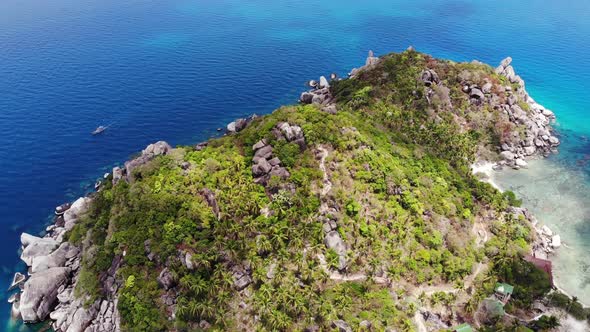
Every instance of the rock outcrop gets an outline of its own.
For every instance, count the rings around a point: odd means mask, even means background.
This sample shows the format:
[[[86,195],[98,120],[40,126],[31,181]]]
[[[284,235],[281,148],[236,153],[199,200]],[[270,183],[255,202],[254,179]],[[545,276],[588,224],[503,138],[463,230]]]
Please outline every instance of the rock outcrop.
[[[530,97],[525,88],[525,84],[521,77],[516,74],[514,69],[511,64],[513,59],[509,57],[502,61],[500,65],[496,68],[496,73],[507,78],[512,85],[501,88],[507,97],[505,103],[497,106],[499,108],[510,117],[510,120],[516,125],[524,128],[524,132],[520,133],[514,133],[513,138],[501,145],[502,153],[501,155],[503,160],[498,164],[516,168],[526,167],[526,158],[535,155],[541,155],[545,156],[552,152],[560,143],[559,139],[552,134],[551,122],[556,118],[553,113],[537,103]]]
[[[226,126],[227,133],[231,134],[239,132],[246,128],[257,116],[258,115],[253,115],[247,118],[240,118],[230,123]]]
[[[134,177],[133,171],[139,167],[147,163],[156,157],[160,155],[165,155],[173,149],[167,142],[161,141],[149,145],[142,152],[140,156],[132,160],[125,163],[125,173],[128,180],[133,181]]]
[[[335,114],[337,110],[334,98],[331,93],[330,84],[324,76],[320,76],[319,83],[313,80],[309,82],[309,86],[313,89],[302,93],[299,100],[303,104],[311,104],[315,105],[321,109],[321,110],[331,114]],[[336,80],[337,76],[334,74],[331,75],[332,80]]]
[[[32,323],[41,321],[47,318],[57,301],[58,289],[67,283],[69,279],[70,269],[65,267],[55,267],[32,275],[30,279],[26,282],[20,300],[20,311],[23,321]]]
[[[286,168],[282,166],[281,160],[277,157],[273,155],[273,147],[264,139],[258,142],[252,147],[255,153],[253,158],[252,173],[255,179],[255,182],[266,185],[270,179],[274,176],[284,179],[290,177],[290,174]],[[288,142],[297,144],[302,151],[306,148],[305,139],[301,127],[283,122],[278,124],[277,124],[273,132],[277,139],[283,139]]]
[[[368,55],[365,61],[365,65],[359,68],[354,68],[350,71],[349,76],[350,77],[356,77],[360,72],[364,70],[373,68],[374,66],[378,64],[380,59],[373,54],[375,53],[371,50],[369,50]]]

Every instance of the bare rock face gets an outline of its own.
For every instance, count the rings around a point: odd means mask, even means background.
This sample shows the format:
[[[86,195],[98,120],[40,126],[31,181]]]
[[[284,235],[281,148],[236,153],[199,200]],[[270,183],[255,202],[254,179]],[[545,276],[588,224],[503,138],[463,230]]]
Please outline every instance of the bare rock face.
[[[257,117],[257,115],[253,115],[247,118],[240,118],[230,123],[226,126],[227,133],[229,134],[233,134],[241,131],[247,127],[251,122],[253,120]]]
[[[150,161],[154,158],[160,155],[166,155],[173,149],[167,142],[163,141],[159,141],[149,145],[142,152],[141,156],[134,159],[125,163],[125,167],[126,173],[128,180],[133,180],[133,170],[140,166],[144,165]]]
[[[207,202],[210,207],[211,207],[212,211],[218,220],[220,217],[220,211],[218,203],[214,192],[207,188],[201,189],[201,193]]]
[[[169,290],[170,289],[176,285],[176,282],[172,274],[168,268],[164,268],[161,272],[157,278],[157,280],[160,286],[162,286],[165,290]]]
[[[232,270],[233,270],[234,286],[236,290],[240,291],[244,289],[249,285],[252,283],[252,279],[250,275],[251,271],[247,268],[242,266],[236,265],[238,266],[234,266]]]
[[[332,322],[332,327],[336,329],[339,332],[352,332],[352,330],[351,328],[345,321],[341,320],[337,320]]]
[[[312,89],[301,94],[299,100],[303,104],[312,104],[318,106],[322,110],[326,109],[326,107],[334,105],[334,99],[331,93],[329,80],[322,76],[321,76],[318,82],[312,80],[309,85]],[[327,109],[335,112],[336,108],[334,107]],[[337,79],[337,75],[331,75],[332,79]]]
[[[81,197],[72,204],[71,208],[64,213],[64,222],[65,222],[64,226],[66,231],[68,231],[72,229],[77,221],[79,217],[81,217],[88,209],[92,200],[87,197]]]
[[[32,263],[31,273],[35,273],[43,271],[51,268],[58,267],[64,267],[67,260],[75,256],[79,253],[79,250],[75,247],[66,242],[65,242],[60,245],[60,247],[48,255],[34,257]]]
[[[286,139],[287,141],[291,142],[298,139],[304,138],[302,128],[296,125],[292,126],[285,122],[286,123],[282,123],[278,124],[278,127]]]
[[[268,145],[260,149],[255,152],[254,158],[256,158],[269,159],[272,155],[272,150],[273,152],[272,146]]]
[[[330,231],[326,236],[324,242],[327,248],[335,251],[339,256],[339,265],[338,270],[344,270],[347,265],[346,254],[347,248],[346,250],[346,245],[342,239],[337,231]]]
[[[117,166],[118,167],[114,167],[112,171],[113,176],[112,181],[113,185],[114,185],[120,181],[122,179],[123,179],[124,174],[123,173],[123,169]]]
[[[319,88],[321,89],[325,88],[329,88],[331,86],[326,78],[327,77],[321,76],[319,80]]]
[[[33,262],[36,257],[45,256],[49,255],[59,245],[57,241],[51,238],[36,238],[33,242],[31,238],[27,237],[26,243],[27,243],[21,255],[21,259],[28,265],[26,266],[32,266]]]
[[[440,83],[440,80],[438,74],[433,70],[431,69],[427,69],[421,72],[421,77],[422,83],[423,81],[426,86],[431,86],[431,85]]]
[[[271,171],[272,167],[270,163],[265,159],[263,158],[259,158],[256,163],[252,166],[252,172],[255,177],[259,177],[269,173]]]
[[[55,267],[33,274],[29,280],[25,284],[20,303],[20,311],[24,321],[30,323],[38,322],[46,319],[56,303],[59,288],[67,283],[69,279],[70,269],[65,267]]]
[[[370,67],[375,65],[379,62],[379,58],[375,56],[373,51],[371,49],[368,53],[367,59],[366,59],[365,63],[365,67]]]

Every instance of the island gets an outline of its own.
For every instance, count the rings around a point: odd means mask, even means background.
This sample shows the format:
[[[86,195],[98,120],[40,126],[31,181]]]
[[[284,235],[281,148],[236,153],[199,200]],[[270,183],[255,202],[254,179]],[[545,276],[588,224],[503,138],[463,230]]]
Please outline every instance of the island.
[[[148,146],[141,154],[105,175],[94,193],[56,208],[55,222],[42,238],[23,233],[21,257],[28,267],[28,274],[16,274],[12,288],[20,288],[12,297],[13,315],[29,323],[48,321],[55,331],[398,331],[549,330],[563,324],[553,313],[566,312],[584,325],[590,311],[554,287],[549,255],[561,245],[558,235],[538,223],[512,192],[501,192],[481,178],[473,165],[489,162],[496,168],[525,168],[529,159],[548,155],[561,144],[551,125],[555,115],[533,100],[507,57],[496,69],[480,62],[459,63],[438,59],[411,49],[378,57],[370,52],[365,64],[342,79],[334,74],[309,82],[310,90],[302,93],[298,104],[281,107],[271,114],[238,119],[227,126],[227,135],[191,146],[173,147],[162,140]]]

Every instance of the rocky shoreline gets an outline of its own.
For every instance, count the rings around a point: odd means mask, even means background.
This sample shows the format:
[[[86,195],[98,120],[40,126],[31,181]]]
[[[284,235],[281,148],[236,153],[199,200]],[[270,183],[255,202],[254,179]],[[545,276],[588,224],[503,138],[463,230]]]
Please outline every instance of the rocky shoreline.
[[[99,278],[105,294],[103,298],[90,303],[87,298],[76,298],[75,289],[78,282],[83,253],[80,249],[66,241],[65,236],[86,213],[93,198],[93,193],[88,196],[80,198],[71,204],[67,203],[59,206],[55,210],[55,221],[53,225],[47,226],[45,237],[38,237],[25,233],[21,234],[22,251],[21,258],[28,267],[28,276],[17,271],[10,289],[20,287],[20,292],[12,294],[9,301],[12,305],[12,316],[16,319],[20,318],[26,323],[36,323],[51,319],[54,331],[75,332],[90,331],[94,332],[120,330],[120,321],[117,306],[117,291],[121,285],[116,279],[115,276],[123,257],[117,255],[106,273]],[[172,148],[165,142],[161,141],[148,146],[139,157],[126,162],[124,168],[116,167],[112,170],[112,181],[115,183],[122,180],[133,181],[133,170],[160,155],[167,154]],[[103,182],[111,175],[106,173]],[[98,183],[97,191],[102,187]]]
[[[512,85],[505,87],[505,92],[508,96],[506,103],[500,106],[503,112],[509,115],[511,121],[516,124],[525,125],[525,133],[512,132],[511,143],[502,143],[500,156],[502,160],[496,164],[500,167],[506,166],[518,169],[527,166],[526,159],[535,156],[547,156],[554,151],[560,144],[559,139],[553,134],[553,130],[551,124],[556,118],[553,112],[540,105],[530,96],[526,90],[524,82],[520,76],[516,75],[515,71],[511,64],[513,59],[507,56],[495,70],[496,73],[506,78]],[[481,91],[485,93],[490,87],[484,86]],[[518,102],[524,100],[524,104]]]

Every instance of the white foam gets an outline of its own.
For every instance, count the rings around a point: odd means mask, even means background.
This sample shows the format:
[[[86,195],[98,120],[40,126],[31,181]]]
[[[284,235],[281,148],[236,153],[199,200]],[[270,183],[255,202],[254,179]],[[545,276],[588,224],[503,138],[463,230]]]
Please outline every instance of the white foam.
[[[481,180],[490,184],[498,190],[502,191],[498,184],[494,180],[494,173],[496,172],[493,168],[495,164],[491,162],[477,162],[471,166],[472,174],[477,175]]]

